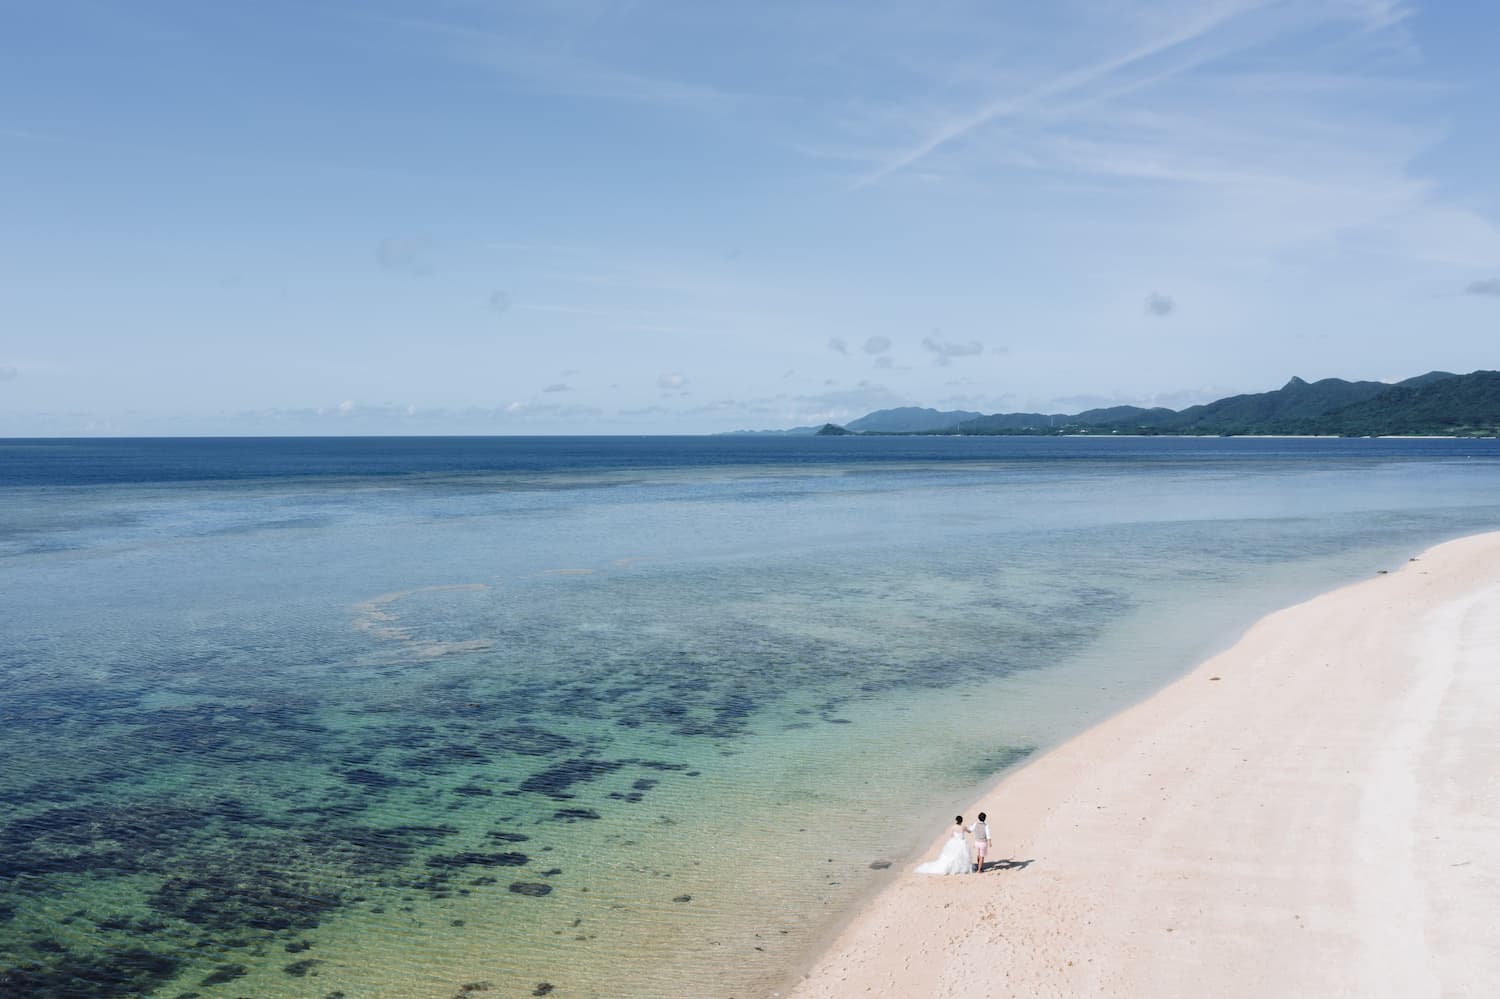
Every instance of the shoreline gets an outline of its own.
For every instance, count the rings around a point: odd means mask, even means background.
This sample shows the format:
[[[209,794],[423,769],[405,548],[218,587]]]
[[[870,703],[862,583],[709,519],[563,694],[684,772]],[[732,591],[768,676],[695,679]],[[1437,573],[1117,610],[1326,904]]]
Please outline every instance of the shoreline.
[[[1110,994],[1123,996],[1478,995],[1500,978],[1500,953],[1482,943],[1500,934],[1494,903],[1500,892],[1500,740],[1492,721],[1500,711],[1500,674],[1480,668],[1500,654],[1500,531],[1437,544],[1398,570],[1333,590],[1261,618],[1233,644],[1154,694],[1004,776],[962,814],[988,811],[995,841],[991,859],[1012,864],[979,877],[926,877],[913,873],[948,833],[934,816],[934,842],[830,929],[821,950],[778,993],[797,999],[873,994],[953,996]]]

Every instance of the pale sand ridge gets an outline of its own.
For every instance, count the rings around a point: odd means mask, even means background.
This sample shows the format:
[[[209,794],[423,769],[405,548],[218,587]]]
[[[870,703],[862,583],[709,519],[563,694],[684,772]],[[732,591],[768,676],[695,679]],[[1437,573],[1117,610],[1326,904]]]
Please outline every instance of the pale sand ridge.
[[[1165,690],[1014,773],[964,813],[990,812],[994,858],[1032,862],[1028,866],[976,876],[925,877],[908,872],[864,907],[790,994],[797,999],[872,995],[910,997],[1353,997],[1488,997],[1500,994],[1500,533],[1440,544],[1399,571],[1336,591],[1262,619],[1233,647]]]

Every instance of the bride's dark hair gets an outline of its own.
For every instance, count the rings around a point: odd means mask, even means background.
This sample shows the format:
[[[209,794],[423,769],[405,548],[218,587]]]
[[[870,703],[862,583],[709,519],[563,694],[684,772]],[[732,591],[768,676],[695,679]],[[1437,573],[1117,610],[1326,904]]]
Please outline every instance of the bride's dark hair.
[[[963,821],[963,816],[959,815],[955,817],[955,823],[961,825]]]

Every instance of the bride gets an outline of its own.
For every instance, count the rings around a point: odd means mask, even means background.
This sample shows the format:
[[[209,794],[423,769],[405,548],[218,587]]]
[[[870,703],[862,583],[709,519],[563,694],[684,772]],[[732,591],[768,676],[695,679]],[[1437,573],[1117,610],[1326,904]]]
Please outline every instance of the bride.
[[[946,840],[937,859],[919,865],[916,869],[916,873],[939,875],[966,874],[971,872],[971,862],[963,824],[963,816],[956,816],[951,836]]]

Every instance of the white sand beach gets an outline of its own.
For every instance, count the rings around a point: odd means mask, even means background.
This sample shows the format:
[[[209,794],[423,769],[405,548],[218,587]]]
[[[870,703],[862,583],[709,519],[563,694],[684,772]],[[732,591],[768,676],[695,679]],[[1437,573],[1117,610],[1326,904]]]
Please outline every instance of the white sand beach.
[[[936,856],[951,816],[933,815],[933,846],[854,918],[789,993],[797,999],[856,996],[947,997],[1049,996],[1172,997],[1481,997],[1500,991],[1500,532],[1438,545],[1401,568],[1268,616],[1232,647],[1157,694],[1010,775],[964,812],[988,811],[995,842],[991,859],[1014,862],[979,876],[925,877],[912,872],[919,860]]]

